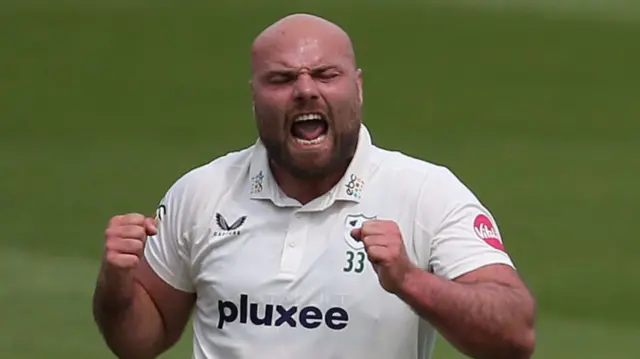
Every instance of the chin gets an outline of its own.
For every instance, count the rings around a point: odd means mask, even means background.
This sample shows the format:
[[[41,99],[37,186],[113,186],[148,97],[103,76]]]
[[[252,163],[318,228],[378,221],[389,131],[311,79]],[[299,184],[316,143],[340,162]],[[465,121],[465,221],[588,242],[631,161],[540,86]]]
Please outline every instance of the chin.
[[[314,163],[312,164],[308,162],[294,162],[289,167],[289,172],[295,177],[299,179],[312,181],[315,180],[321,180],[332,174],[329,167],[327,163],[323,162],[319,163]]]
[[[297,149],[290,151],[288,155],[289,159],[289,168],[294,169],[299,174],[304,173],[309,174],[304,177],[317,177],[321,174],[326,174],[326,169],[330,167],[332,156],[332,152],[330,148],[322,149],[324,148],[316,148],[314,149],[307,149],[303,150]]]

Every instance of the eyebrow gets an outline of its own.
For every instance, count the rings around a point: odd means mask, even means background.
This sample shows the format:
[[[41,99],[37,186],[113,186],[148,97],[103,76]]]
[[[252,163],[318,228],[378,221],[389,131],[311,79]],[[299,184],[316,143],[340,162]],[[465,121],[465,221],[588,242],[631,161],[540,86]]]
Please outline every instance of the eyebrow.
[[[265,73],[270,75],[275,74],[289,74],[296,73],[299,71],[295,68],[287,67],[279,67],[277,68],[271,69],[266,71]],[[339,69],[339,66],[335,65],[320,65],[310,69],[311,74],[312,73],[316,73],[323,72],[329,70],[335,69]]]

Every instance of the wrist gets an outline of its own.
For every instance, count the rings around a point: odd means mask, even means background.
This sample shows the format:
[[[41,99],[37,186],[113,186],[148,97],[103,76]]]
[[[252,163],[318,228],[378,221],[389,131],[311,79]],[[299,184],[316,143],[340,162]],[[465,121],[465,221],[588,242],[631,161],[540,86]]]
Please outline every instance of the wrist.
[[[119,268],[107,263],[103,263],[100,270],[99,275],[99,281],[104,285],[108,287],[116,287],[120,288],[129,286],[129,284],[133,284],[134,278],[134,272],[130,269]]]
[[[418,267],[412,267],[406,274],[397,294],[397,296],[410,306],[415,307],[424,307],[432,296],[431,291],[437,288],[437,277]]]
[[[397,295],[402,298],[415,296],[421,286],[420,283],[424,281],[423,277],[426,273],[418,267],[412,265],[406,272],[398,289],[399,289]]]
[[[135,276],[132,270],[126,270],[114,267],[107,264],[104,264],[99,273],[98,285],[98,289],[102,296],[104,297],[106,304],[117,307],[128,306],[133,299],[135,291]]]

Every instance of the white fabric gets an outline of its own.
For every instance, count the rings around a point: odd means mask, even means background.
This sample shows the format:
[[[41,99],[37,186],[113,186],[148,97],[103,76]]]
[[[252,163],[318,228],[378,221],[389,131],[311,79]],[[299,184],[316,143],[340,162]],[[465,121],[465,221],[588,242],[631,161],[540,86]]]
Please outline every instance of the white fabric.
[[[421,359],[430,358],[436,334],[432,327],[417,316],[404,302],[383,290],[360,244],[352,240],[347,233],[368,218],[393,220],[398,223],[411,259],[422,268],[447,278],[453,278],[488,264],[513,264],[508,255],[500,249],[499,233],[493,217],[465,185],[446,168],[373,146],[367,127],[362,126],[357,153],[343,180],[325,195],[304,206],[282,193],[270,173],[264,148],[259,141],[249,148],[228,154],[191,171],[176,181],[164,197],[159,234],[147,240],[145,256],[152,267],[163,280],[177,289],[198,294],[194,317],[193,359],[273,358]]]

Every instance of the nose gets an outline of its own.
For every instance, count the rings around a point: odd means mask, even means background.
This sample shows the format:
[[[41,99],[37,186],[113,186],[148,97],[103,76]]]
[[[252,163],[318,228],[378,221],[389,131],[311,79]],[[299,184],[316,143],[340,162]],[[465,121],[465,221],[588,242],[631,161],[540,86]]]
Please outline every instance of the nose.
[[[314,101],[319,99],[319,93],[315,82],[311,76],[307,73],[300,74],[295,83],[293,91],[293,94],[295,101],[300,102]]]

